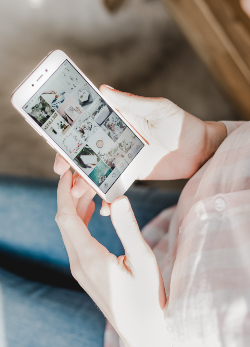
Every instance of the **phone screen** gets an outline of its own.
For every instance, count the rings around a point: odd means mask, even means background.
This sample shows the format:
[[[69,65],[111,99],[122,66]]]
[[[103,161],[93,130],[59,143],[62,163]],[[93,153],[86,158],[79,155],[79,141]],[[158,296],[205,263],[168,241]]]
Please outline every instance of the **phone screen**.
[[[130,130],[122,120],[96,92],[77,70],[72,65],[68,60],[66,60],[29,101],[25,104],[23,108],[29,115],[70,157],[89,177],[105,194],[122,173],[129,165],[144,146],[143,142]]]

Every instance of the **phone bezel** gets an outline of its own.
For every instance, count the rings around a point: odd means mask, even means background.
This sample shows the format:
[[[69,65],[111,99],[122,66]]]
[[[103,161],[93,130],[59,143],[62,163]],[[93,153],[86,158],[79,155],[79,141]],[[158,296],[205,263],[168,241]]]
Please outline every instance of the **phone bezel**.
[[[148,143],[141,136],[113,106],[105,98],[96,87],[88,78],[62,50],[56,50],[48,54],[27,77],[15,90],[12,95],[11,100],[14,107],[37,132],[45,139],[47,143],[65,159],[70,165],[97,193],[100,197],[110,203],[118,197],[124,194],[142,172],[147,159],[147,153]],[[73,66],[86,80],[91,86],[104,100],[111,108],[114,112],[118,114],[124,122],[136,135],[143,142],[144,146],[125,170],[110,188],[107,193],[103,193],[101,189],[91,180],[63,150],[23,109],[23,107],[47,81],[63,63],[67,59]]]

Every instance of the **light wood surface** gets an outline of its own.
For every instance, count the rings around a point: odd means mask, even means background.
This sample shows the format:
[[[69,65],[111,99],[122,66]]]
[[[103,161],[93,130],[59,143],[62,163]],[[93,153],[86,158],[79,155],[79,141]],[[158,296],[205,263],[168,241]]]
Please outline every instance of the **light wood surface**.
[[[173,17],[185,35],[217,81],[225,92],[236,109],[240,118],[250,120],[250,20],[240,7],[239,0],[162,0],[167,6]]]

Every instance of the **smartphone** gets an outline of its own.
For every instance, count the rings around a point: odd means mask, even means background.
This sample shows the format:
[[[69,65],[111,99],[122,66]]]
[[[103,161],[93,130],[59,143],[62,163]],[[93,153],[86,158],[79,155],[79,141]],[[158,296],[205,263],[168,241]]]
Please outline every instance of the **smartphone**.
[[[50,146],[57,151],[86,182],[97,192],[100,197],[110,203],[118,197],[124,194],[141,173],[146,162],[148,144],[131,126],[118,111],[112,107],[93,84],[63,51],[57,50],[50,53],[13,92],[11,99],[12,104],[34,130],[47,141]]]

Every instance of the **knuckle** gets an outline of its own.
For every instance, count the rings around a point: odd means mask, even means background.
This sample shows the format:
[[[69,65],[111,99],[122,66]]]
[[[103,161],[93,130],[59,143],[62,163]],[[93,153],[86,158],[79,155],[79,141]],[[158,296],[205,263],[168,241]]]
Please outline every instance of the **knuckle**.
[[[130,223],[130,224],[127,225],[125,231],[125,233],[131,237],[135,237],[137,236],[139,232],[136,227],[135,225]]]
[[[70,263],[70,270],[73,278],[77,281],[79,281],[82,275],[82,270],[80,265],[78,264],[80,263]]]
[[[122,219],[121,218],[121,223],[123,226],[126,232],[126,233],[137,234],[139,231],[138,225],[134,215],[131,211],[127,211],[129,212],[124,213],[124,215]]]
[[[165,106],[168,106],[173,103],[168,99],[163,97],[162,97],[159,99],[161,103]]]
[[[65,214],[63,214],[57,213],[55,217],[55,220],[57,224],[60,228],[67,228],[67,227],[69,223],[69,215]]]

